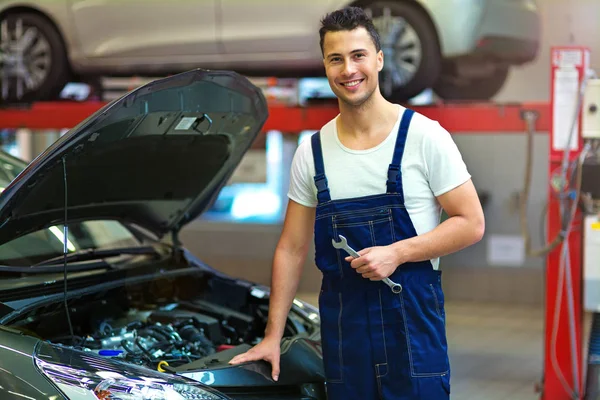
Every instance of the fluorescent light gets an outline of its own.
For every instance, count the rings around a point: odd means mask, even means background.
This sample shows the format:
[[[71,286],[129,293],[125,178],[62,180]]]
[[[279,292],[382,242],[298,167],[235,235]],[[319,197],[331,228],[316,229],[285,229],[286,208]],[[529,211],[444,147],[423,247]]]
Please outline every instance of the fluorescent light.
[[[63,245],[64,248],[64,235],[62,231],[57,227],[53,226],[49,228],[50,232],[54,234],[57,238]],[[74,251],[76,250],[74,245],[67,239],[67,249],[70,251]]]

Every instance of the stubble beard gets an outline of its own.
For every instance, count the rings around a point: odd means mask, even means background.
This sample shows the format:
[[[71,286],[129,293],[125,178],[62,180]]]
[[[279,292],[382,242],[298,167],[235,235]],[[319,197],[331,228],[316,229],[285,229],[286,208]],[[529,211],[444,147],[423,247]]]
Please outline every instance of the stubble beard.
[[[363,96],[357,99],[353,99],[351,100],[346,97],[342,95],[338,96],[339,102],[340,100],[340,105],[349,110],[357,110],[367,108],[373,103],[374,94],[378,87],[376,86],[368,92]]]

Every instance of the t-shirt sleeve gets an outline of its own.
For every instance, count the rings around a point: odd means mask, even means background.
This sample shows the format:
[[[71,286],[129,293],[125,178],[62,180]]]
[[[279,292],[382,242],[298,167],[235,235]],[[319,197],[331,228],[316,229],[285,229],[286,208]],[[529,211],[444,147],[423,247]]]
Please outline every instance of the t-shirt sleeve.
[[[469,180],[471,176],[456,144],[448,131],[437,122],[432,121],[430,129],[424,138],[424,155],[430,188],[436,197],[448,192]]]
[[[288,193],[288,197],[292,200],[302,205],[309,207],[316,207],[318,203],[316,196],[316,189],[313,178],[314,172],[311,142],[310,137],[301,142],[296,151],[292,161],[290,173],[290,184]]]

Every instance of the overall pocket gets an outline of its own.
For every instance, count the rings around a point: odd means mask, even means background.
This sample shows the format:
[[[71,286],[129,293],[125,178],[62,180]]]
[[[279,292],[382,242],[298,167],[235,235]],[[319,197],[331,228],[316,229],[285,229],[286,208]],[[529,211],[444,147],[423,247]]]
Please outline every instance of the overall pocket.
[[[327,381],[331,383],[343,383],[343,377],[342,330],[342,315],[343,311],[342,294],[338,292],[321,291],[319,297],[319,304],[321,324],[321,340],[323,356],[324,369]]]
[[[381,208],[377,209],[334,215],[332,219],[334,238],[339,241],[338,234],[345,237],[349,246],[357,252],[368,247],[389,245],[395,241],[394,227],[393,224],[391,210],[387,208]],[[341,252],[341,261],[347,256],[346,252]]]
[[[449,373],[449,361],[447,351],[447,342],[445,328],[445,320],[443,300],[443,295],[440,282],[425,282],[416,280],[407,282],[403,286],[403,291],[399,294],[407,344],[411,371],[411,376],[416,377],[441,376]]]

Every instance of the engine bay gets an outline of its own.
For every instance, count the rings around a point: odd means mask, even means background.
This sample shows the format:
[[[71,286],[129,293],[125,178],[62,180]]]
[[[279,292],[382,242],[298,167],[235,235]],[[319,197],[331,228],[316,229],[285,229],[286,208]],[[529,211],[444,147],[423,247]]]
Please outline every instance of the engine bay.
[[[117,288],[108,291],[94,292],[69,300],[69,312],[74,330],[72,336],[69,331],[64,310],[64,305],[56,302],[39,307],[11,323],[11,327],[38,338],[88,352],[165,372],[182,365],[207,359],[222,351],[251,346],[262,340],[267,321],[268,299],[252,295],[252,287],[236,280],[195,273],[183,277],[155,280]],[[313,325],[291,311],[284,336],[289,337],[304,333],[308,335],[312,334]]]

